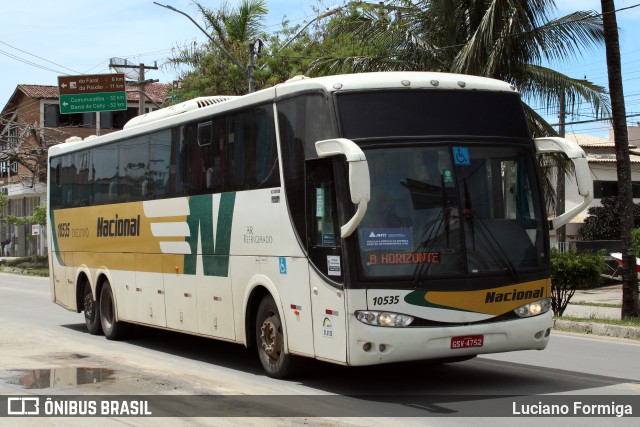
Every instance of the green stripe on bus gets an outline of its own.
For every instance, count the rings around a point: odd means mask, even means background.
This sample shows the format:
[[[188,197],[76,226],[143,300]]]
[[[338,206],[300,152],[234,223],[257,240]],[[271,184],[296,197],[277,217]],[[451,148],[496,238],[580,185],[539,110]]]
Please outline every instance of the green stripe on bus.
[[[51,249],[55,255],[59,265],[64,266],[64,261],[61,256],[59,250],[57,239],[57,229],[56,224],[54,218],[54,212],[52,209],[50,212],[50,224],[54,224],[51,228],[50,232],[52,239],[53,248]]]
[[[220,197],[217,222],[217,230],[214,243],[213,228],[213,195],[192,196],[189,200],[190,213],[187,220],[191,235],[185,240],[189,243],[191,250],[191,255],[185,255],[184,264],[184,274],[196,274],[197,252],[198,237],[200,237],[203,255],[214,255],[203,260],[203,271],[206,276],[228,277],[229,258],[233,213],[236,193],[223,193]]]

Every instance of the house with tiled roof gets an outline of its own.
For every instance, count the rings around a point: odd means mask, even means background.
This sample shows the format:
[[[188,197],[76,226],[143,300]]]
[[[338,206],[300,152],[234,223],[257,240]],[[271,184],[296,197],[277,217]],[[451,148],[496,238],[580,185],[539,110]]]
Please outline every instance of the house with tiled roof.
[[[40,141],[46,147],[63,142],[74,135],[83,138],[93,135],[102,135],[122,129],[127,121],[138,115],[141,99],[143,99],[143,110],[148,112],[159,108],[165,100],[172,85],[156,83],[147,83],[142,87],[136,83],[127,82],[126,86],[127,110],[116,111],[64,114],[60,112],[58,86],[23,84],[18,85],[0,113],[0,190],[10,201],[0,216],[11,215],[19,217],[27,217],[32,215],[35,207],[46,202],[46,185],[34,181],[32,172],[16,162],[6,161],[1,154],[10,150],[18,144],[25,144],[37,148]],[[31,225],[19,226],[0,224],[0,256],[21,256],[46,253],[44,236],[33,238]]]
[[[567,134],[565,138],[575,141],[586,153],[593,183],[593,190],[594,198],[589,207],[600,205],[602,198],[617,195],[618,186],[614,137],[611,130],[608,138],[585,134]],[[628,126],[628,132],[634,203],[640,203],[640,126]],[[575,180],[567,180],[566,189],[565,210],[568,210],[579,204],[582,199],[578,194]],[[587,209],[570,221],[566,228],[567,240],[578,239],[578,231],[583,224],[587,214]],[[552,231],[551,236],[553,241],[556,234]]]

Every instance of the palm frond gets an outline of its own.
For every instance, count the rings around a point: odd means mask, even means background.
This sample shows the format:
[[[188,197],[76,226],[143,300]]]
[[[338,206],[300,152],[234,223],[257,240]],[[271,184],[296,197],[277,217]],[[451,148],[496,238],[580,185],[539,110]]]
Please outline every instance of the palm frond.
[[[566,110],[570,114],[574,114],[583,102],[590,103],[596,116],[604,117],[610,115],[610,101],[605,88],[583,79],[572,78],[549,68],[530,64],[521,69],[522,74],[515,78],[506,78],[516,84],[523,97],[527,100],[538,100],[543,104],[548,112],[557,108],[561,98],[559,94],[563,93]]]

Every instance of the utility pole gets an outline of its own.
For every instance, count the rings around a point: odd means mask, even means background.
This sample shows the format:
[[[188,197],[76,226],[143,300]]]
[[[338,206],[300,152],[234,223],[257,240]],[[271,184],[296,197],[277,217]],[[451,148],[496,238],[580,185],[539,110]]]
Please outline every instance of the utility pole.
[[[257,54],[255,47],[256,43],[260,45],[259,50],[263,41],[259,40],[254,43],[249,43],[248,48],[248,53],[249,57],[246,72],[248,84],[248,93],[253,93],[255,90],[255,81],[254,77],[255,63],[255,58]]]
[[[112,64],[110,63],[109,67],[128,68],[134,69],[138,67],[138,80],[137,82],[139,86],[139,100],[138,115],[142,115],[145,114],[145,109],[144,109],[146,93],[144,92],[144,88],[146,84],[155,82],[158,80],[145,80],[145,70],[149,69],[152,70],[158,70],[157,64],[155,61],[153,66],[145,66],[145,64],[141,63],[139,65],[119,64]]]

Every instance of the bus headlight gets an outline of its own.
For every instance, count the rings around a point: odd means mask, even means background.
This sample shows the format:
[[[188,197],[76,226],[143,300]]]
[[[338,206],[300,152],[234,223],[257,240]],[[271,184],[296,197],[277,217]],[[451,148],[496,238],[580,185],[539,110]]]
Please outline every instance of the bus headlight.
[[[520,317],[523,318],[535,316],[545,313],[551,308],[551,298],[547,298],[545,299],[529,303],[515,309],[514,313]]]
[[[377,326],[392,327],[406,327],[410,325],[414,319],[412,316],[389,312],[367,311],[356,311],[355,315],[358,320],[366,324]]]

